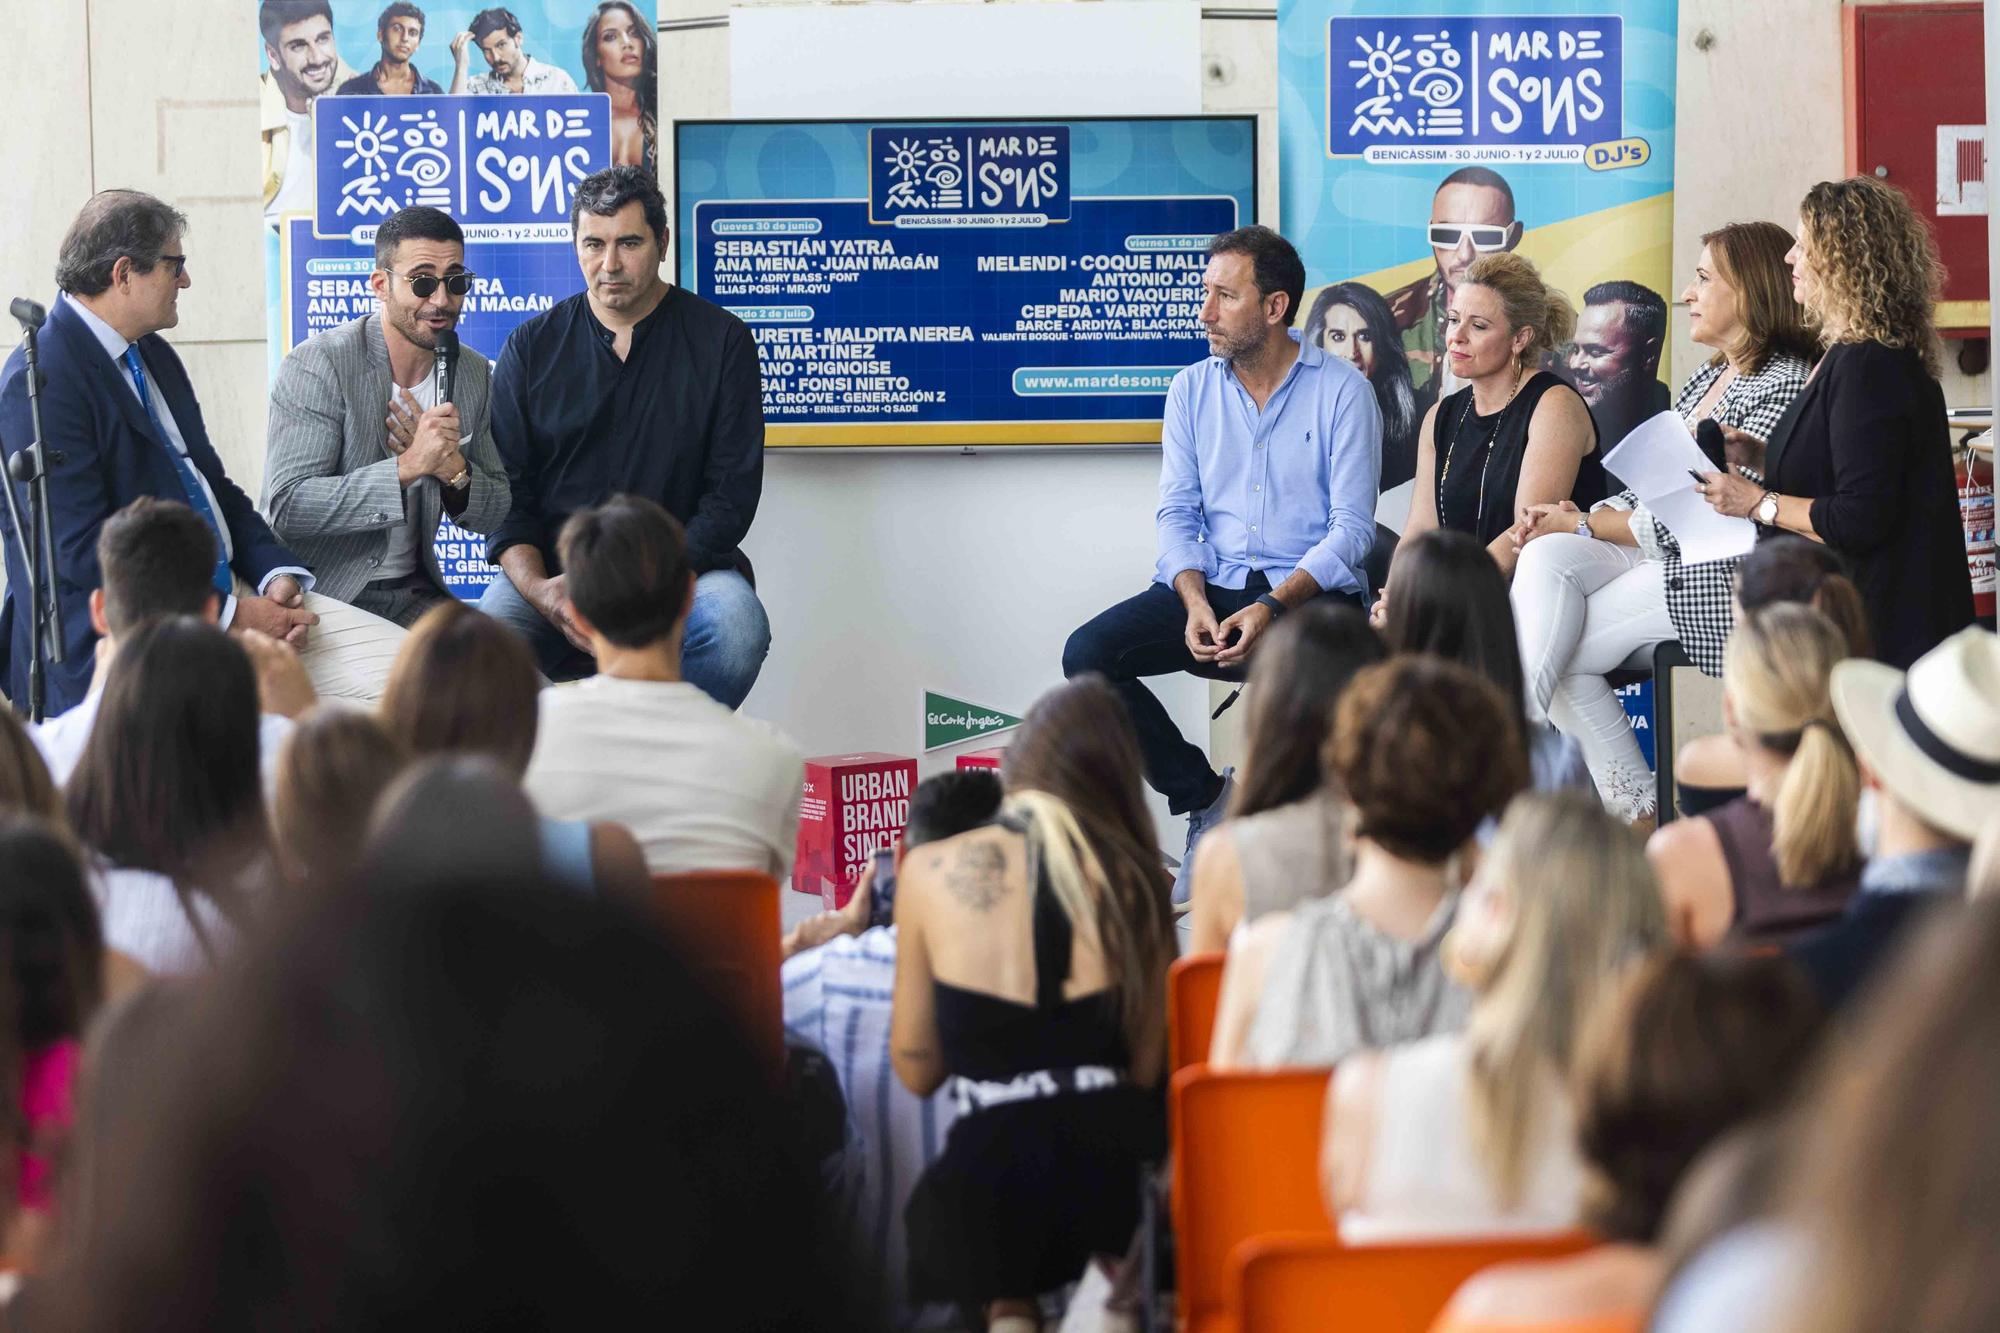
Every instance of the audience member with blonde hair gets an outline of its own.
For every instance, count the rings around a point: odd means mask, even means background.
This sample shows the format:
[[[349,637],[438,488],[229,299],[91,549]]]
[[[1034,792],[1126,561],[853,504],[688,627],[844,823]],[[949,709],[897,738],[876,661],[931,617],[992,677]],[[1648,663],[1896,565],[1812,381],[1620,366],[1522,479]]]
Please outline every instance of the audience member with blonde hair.
[[[1724,721],[1747,766],[1748,793],[1706,814],[1670,823],[1654,834],[1647,848],[1677,939],[1694,948],[1709,948],[1727,937],[1753,942],[1783,938],[1838,915],[1858,882],[1861,860],[1855,826],[1861,781],[1852,750],[1838,725],[1829,690],[1834,667],[1847,656],[1848,646],[1833,622],[1805,605],[1782,602],[1749,614],[1738,624],[1725,652]]]
[[[1230,818],[1197,844],[1192,875],[1190,952],[1225,949],[1237,925],[1335,891],[1345,883],[1352,867],[1345,809],[1322,774],[1321,755],[1339,698],[1357,671],[1382,660],[1386,650],[1358,608],[1315,600],[1273,627],[1253,657],[1246,700],[1245,756],[1234,783]]]
[[[906,1209],[913,1298],[985,1308],[989,1329],[1037,1328],[1035,1297],[1077,1279],[1094,1253],[1123,1253],[1138,1218],[1138,1169],[1164,1151],[1163,1110],[1155,1088],[1165,1069],[1165,976],[1175,950],[1169,888],[1142,793],[1138,742],[1119,697],[1101,677],[1086,673],[1040,698],[1007,751],[1002,774],[1009,794],[994,825],[920,847],[903,860],[895,910],[899,938],[891,1029],[893,1069],[906,1088],[924,1098],[950,1081],[959,1109],[942,1152],[919,1181]]]
[[[1634,966],[1583,1026],[1571,1089],[1585,1174],[1582,1221],[1604,1243],[1571,1259],[1502,1265],[1475,1276],[1461,1288],[1431,1333],[1638,1333],[1665,1271],[1661,1239],[1668,1210],[1682,1182],[1709,1145],[1739,1125],[1781,1110],[1816,1048],[1820,1013],[1806,985],[1783,960],[1662,954]]]
[[[1476,994],[1465,1031],[1356,1054],[1337,1066],[1327,1107],[1321,1172],[1328,1210],[1346,1240],[1358,1242],[1563,1231],[1578,1225],[1584,1176],[1569,1085],[1577,1064],[1578,1035],[1629,962],[1666,944],[1667,933],[1659,895],[1635,836],[1591,798],[1565,793],[1517,797],[1481,864],[1451,937],[1452,968]]]
[[[417,757],[456,754],[490,757],[518,784],[526,773],[536,742],[541,681],[526,643],[499,621],[452,600],[436,604],[419,619],[400,648],[379,706],[386,729]],[[555,879],[575,885],[643,895],[648,883],[644,857],[630,831],[615,822],[544,818],[540,821],[543,864]]]
[[[1764,540],[1738,562],[1731,613],[1732,623],[1766,606],[1784,602],[1804,604],[1826,616],[1839,629],[1851,657],[1873,656],[1866,610],[1840,556],[1822,544],[1789,534]],[[1701,814],[1743,794],[1748,775],[1742,752],[1728,734],[1696,737],[1682,746],[1675,763],[1677,798],[1683,815]]]
[[[1866,605],[1877,652],[1884,662],[1903,668],[1974,619],[1933,320],[1943,272],[1929,227],[1901,189],[1870,176],[1814,184],[1801,203],[1797,243],[1787,256],[1799,300],[1820,325],[1827,350],[1795,406],[1778,422],[1757,465],[1767,474],[1760,483],[1729,472],[1708,472],[1697,486],[1718,513],[1756,520],[1766,536],[1785,530],[1823,542],[1844,556]]]
[[[1789,954],[1808,971],[1829,1008],[1838,1008],[1870,979],[1913,921],[1964,899],[1972,843],[2000,799],[2000,638],[1975,626],[1960,631],[1903,672],[1878,662],[1849,659],[1834,668],[1831,695],[1837,720],[1856,751],[1865,783],[1874,791],[1877,832],[1871,856],[1841,918],[1787,945]]]
[[[1605,488],[1595,425],[1582,398],[1556,375],[1536,368],[1574,332],[1576,314],[1566,297],[1546,284],[1532,261],[1510,251],[1480,256],[1453,291],[1446,324],[1449,371],[1468,385],[1431,407],[1420,430],[1415,487],[1402,541],[1440,526],[1474,534],[1510,576],[1517,554],[1510,534],[1520,514],[1535,505],[1568,500],[1586,508],[1603,497]]]
[[[1735,559],[1684,565],[1676,538],[1629,489],[1587,511],[1567,501],[1529,508],[1513,532],[1521,555],[1512,587],[1528,683],[1528,712],[1581,742],[1598,789],[1618,812],[1635,821],[1654,814],[1654,783],[1628,719],[1605,676],[1634,653],[1677,640],[1697,666],[1711,676],[1721,674],[1723,644],[1730,628]],[[1707,420],[1760,448],[1805,384],[1818,346],[1791,288],[1784,258],[1794,238],[1776,223],[1735,223],[1704,235],[1694,279],[1683,294],[1694,340],[1715,352],[1682,387],[1673,408],[1691,435]]]
[[[389,731],[373,714],[340,706],[317,708],[300,719],[281,747],[272,806],[274,844],[282,870],[294,884],[318,886],[344,884],[359,861],[377,800],[411,761],[412,751],[400,736]]]
[[[1325,772],[1347,806],[1355,843],[1355,871],[1344,890],[1262,918],[1235,944],[1226,967],[1209,1060],[1215,1066],[1331,1066],[1363,1047],[1385,1046],[1462,1027],[1470,998],[1447,979],[1438,951],[1459,907],[1459,894],[1476,832],[1528,783],[1527,761],[1507,698],[1462,665],[1413,654],[1362,671],[1341,698],[1324,758]]]

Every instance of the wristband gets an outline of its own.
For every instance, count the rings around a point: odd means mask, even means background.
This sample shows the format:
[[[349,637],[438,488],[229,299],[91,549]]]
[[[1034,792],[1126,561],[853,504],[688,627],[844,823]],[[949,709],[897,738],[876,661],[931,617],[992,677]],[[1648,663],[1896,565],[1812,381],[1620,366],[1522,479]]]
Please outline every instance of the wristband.
[[[1255,603],[1263,605],[1269,610],[1274,620],[1282,616],[1287,609],[1285,605],[1271,593],[1267,592],[1258,596],[1254,599]]]

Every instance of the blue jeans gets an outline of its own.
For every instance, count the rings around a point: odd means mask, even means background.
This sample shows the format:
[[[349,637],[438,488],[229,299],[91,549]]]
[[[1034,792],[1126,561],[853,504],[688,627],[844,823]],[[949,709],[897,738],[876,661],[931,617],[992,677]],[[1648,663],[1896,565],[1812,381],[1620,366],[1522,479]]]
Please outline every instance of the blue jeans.
[[[753,686],[770,647],[770,626],[765,610],[749,582],[736,570],[712,570],[698,576],[684,635],[681,667],[683,678],[729,708],[738,708]],[[577,648],[524,597],[504,574],[494,579],[481,598],[478,609],[515,629],[528,641],[543,675],[555,682],[576,680],[596,673],[594,658]]]

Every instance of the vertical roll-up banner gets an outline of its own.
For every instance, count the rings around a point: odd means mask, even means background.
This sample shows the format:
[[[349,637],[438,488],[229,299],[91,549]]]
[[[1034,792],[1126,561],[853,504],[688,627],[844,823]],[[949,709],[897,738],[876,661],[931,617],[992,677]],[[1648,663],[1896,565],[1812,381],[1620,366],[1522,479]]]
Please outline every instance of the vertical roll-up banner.
[[[1641,421],[1668,407],[1669,304],[1677,291],[1671,271],[1677,0],[1278,0],[1281,228],[1300,250],[1308,273],[1300,319],[1303,335],[1354,361],[1375,386],[1385,423],[1379,520],[1400,529],[1408,511],[1419,429],[1428,407],[1459,387],[1444,358],[1444,319],[1452,289],[1479,254],[1512,249],[1530,258],[1579,311],[1577,334],[1546,366],[1572,383],[1589,405],[1605,452]],[[1651,763],[1650,682],[1622,692],[1642,749]]]
[[[378,0],[243,0],[259,13],[258,73],[270,375],[298,342],[374,310],[370,285],[375,227],[402,206],[428,205],[452,214],[467,234],[466,266],[477,275],[458,328],[463,344],[495,361],[514,326],[584,287],[570,238],[569,209],[577,182],[610,164],[637,164],[657,174],[659,135],[656,12],[652,0],[508,0],[504,7]],[[436,550],[448,586],[460,597],[476,598],[491,578],[483,540],[446,520],[440,525]]]
[[[1635,424],[1665,407],[1671,270],[1676,0],[1546,0],[1531,7],[1502,0],[1279,0],[1281,226],[1305,259],[1308,286],[1300,315],[1306,334],[1356,361],[1375,384],[1385,417],[1384,491],[1408,484],[1414,474],[1416,431],[1428,406],[1456,387],[1443,357],[1443,318],[1452,288],[1479,254],[1512,249],[1532,259],[1579,310],[1578,335],[1548,366],[1575,385],[1590,405],[1607,452]],[[1392,496],[1382,514],[1401,524]]]

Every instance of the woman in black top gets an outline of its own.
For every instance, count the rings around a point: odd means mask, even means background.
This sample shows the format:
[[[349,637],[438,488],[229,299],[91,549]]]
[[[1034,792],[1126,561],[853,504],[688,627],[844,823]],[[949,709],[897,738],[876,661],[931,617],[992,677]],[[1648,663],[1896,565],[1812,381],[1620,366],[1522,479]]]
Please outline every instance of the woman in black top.
[[[1720,513],[1757,520],[1764,539],[1784,529],[1826,544],[1845,558],[1866,608],[1878,658],[1903,668],[1973,619],[1973,607],[1931,317],[1943,276],[1934,242],[1924,223],[1901,192],[1871,177],[1815,184],[1801,205],[1798,243],[1788,256],[1799,301],[1820,321],[1829,350],[1767,441],[1763,486],[1731,474],[1711,474],[1699,485]]]
[[[1604,474],[1596,451],[1596,428],[1581,396],[1551,373],[1534,369],[1552,349],[1567,340],[1575,328],[1575,312],[1561,293],[1545,285],[1533,263],[1517,254],[1502,251],[1477,259],[1453,295],[1447,321],[1447,352],[1451,371],[1469,384],[1430,408],[1420,433],[1415,490],[1401,542],[1439,526],[1475,535],[1510,577],[1517,554],[1507,533],[1528,506],[1570,499],[1584,510],[1604,496]]]

